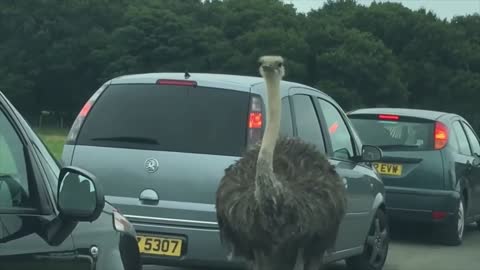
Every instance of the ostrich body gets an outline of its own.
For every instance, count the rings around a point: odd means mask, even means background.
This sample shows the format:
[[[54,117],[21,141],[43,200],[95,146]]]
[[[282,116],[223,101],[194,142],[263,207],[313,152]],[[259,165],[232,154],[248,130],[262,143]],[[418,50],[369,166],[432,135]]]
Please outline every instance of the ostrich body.
[[[325,250],[333,247],[340,223],[345,213],[346,203],[346,192],[342,180],[323,154],[313,145],[296,138],[279,138],[281,112],[280,81],[284,75],[283,58],[278,56],[265,56],[260,58],[261,65],[260,72],[266,81],[268,107],[266,128],[261,145],[257,145],[246,151],[242,157],[226,169],[217,191],[216,200],[217,217],[222,241],[230,250],[230,258],[234,255],[242,257],[251,262],[256,270],[302,270],[318,270],[322,264],[322,260]]]

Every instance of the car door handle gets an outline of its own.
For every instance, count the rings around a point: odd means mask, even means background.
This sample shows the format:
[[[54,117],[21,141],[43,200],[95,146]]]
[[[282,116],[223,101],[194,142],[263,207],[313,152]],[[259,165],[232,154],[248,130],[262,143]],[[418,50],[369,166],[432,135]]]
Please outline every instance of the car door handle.
[[[158,193],[151,189],[147,189],[142,191],[139,197],[140,200],[146,202],[158,202],[159,200]]]

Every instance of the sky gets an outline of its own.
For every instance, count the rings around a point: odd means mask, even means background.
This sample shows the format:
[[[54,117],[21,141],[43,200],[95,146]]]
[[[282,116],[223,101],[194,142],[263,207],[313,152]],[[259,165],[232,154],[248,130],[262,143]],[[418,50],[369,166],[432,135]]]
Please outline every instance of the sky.
[[[440,18],[450,20],[454,16],[472,14],[476,12],[480,14],[480,0],[378,0],[375,2],[399,2],[410,9],[415,10],[423,7],[427,10],[430,10]],[[298,12],[307,12],[311,9],[321,7],[327,0],[282,0],[285,2],[294,4]],[[368,6],[375,1],[371,0],[357,0],[357,3]]]

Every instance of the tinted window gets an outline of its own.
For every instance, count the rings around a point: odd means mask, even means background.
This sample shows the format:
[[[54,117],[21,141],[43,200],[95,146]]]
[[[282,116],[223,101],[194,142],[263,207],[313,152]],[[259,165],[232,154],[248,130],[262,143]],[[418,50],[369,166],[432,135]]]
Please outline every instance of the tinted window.
[[[246,145],[246,130],[248,117],[249,93],[245,92],[199,87],[190,87],[138,84],[140,85],[111,85],[95,104],[87,117],[79,135],[78,144],[99,146],[129,148],[195,153],[226,155],[240,155]]]
[[[31,200],[32,188],[29,184],[29,175],[27,169],[27,165],[24,152],[24,147],[18,135],[9,121],[0,109],[0,208],[8,208],[19,207],[32,208],[34,205]]]
[[[281,127],[280,132],[281,136],[289,137],[293,136],[293,131],[291,113],[290,105],[288,97],[284,97],[282,100],[282,106]]]
[[[363,116],[355,115],[351,115],[350,119],[364,145],[365,144],[378,146],[385,150],[404,151],[427,150],[433,150],[434,144],[433,146],[434,123],[423,119],[400,118],[399,120],[379,120],[376,115],[369,115]]]
[[[457,138],[459,147],[459,152],[462,154],[467,155],[471,155],[471,153],[468,142],[467,138],[462,127],[461,126],[460,122],[456,121],[455,121],[453,125],[453,128]]]
[[[310,97],[306,95],[293,95],[292,98],[295,115],[296,124],[299,137],[307,142],[311,143],[316,145],[320,151],[324,152],[325,150],[323,143],[323,139],[317,115],[314,106]]]
[[[319,100],[328,128],[335,157],[347,159],[353,156],[354,153],[350,134],[344,121],[337,109],[330,103],[324,100],[319,98]]]
[[[471,148],[474,154],[475,153],[480,154],[480,145],[477,137],[471,128],[467,125],[462,123],[469,140]]]

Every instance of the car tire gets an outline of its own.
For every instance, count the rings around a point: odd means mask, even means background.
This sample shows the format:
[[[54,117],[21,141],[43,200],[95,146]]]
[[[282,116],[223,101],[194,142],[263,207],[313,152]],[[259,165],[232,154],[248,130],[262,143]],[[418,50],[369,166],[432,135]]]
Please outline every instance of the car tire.
[[[462,195],[459,201],[457,209],[453,218],[446,224],[442,227],[438,233],[438,238],[442,244],[450,246],[458,246],[462,244],[465,227],[465,200]]]
[[[364,250],[362,254],[346,259],[346,263],[349,269],[356,270],[381,270],[385,264],[388,254],[390,237],[387,217],[383,210],[378,209],[372,221],[364,246]]]

